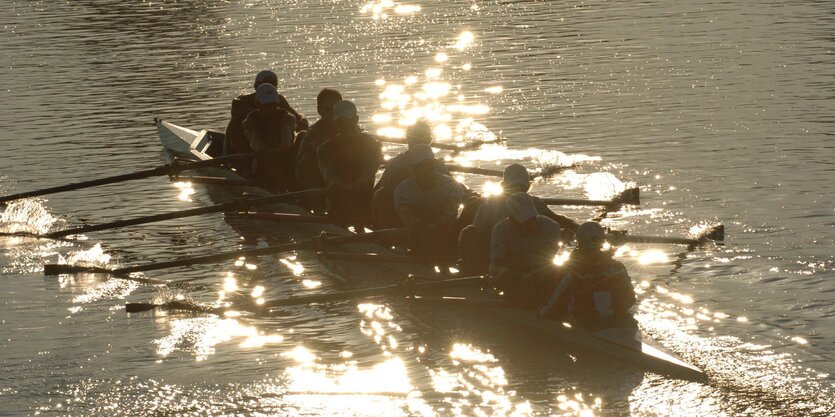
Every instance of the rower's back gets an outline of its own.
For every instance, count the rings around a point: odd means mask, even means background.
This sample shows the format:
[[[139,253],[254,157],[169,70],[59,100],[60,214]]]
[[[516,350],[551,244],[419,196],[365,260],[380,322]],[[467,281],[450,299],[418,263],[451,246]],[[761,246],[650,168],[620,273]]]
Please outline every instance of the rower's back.
[[[613,258],[612,252],[601,250],[605,237],[605,230],[596,222],[587,222],[579,227],[576,234],[577,248],[571,254],[566,264],[566,276],[570,279],[569,284],[571,301],[570,315],[580,320],[604,325],[624,317],[628,317],[628,310],[637,302],[632,282],[624,265]]]

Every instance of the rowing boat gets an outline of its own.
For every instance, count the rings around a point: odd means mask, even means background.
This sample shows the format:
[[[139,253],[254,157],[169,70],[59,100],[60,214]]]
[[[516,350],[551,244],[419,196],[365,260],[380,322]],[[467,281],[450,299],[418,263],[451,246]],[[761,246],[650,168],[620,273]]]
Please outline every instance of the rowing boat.
[[[610,328],[602,330],[593,330],[576,323],[567,323],[541,318],[533,311],[510,308],[503,304],[499,296],[469,287],[449,291],[445,296],[453,297],[437,301],[449,301],[450,309],[457,308],[454,301],[484,301],[477,304],[482,316],[486,315],[519,328],[527,329],[540,335],[547,335],[581,353],[594,352],[629,362],[647,370],[673,377],[691,380],[703,380],[707,377],[701,370],[659,344],[641,330],[634,328]],[[203,130],[198,131],[182,127],[163,121],[157,121],[157,127],[160,139],[166,150],[173,156],[195,160],[206,160],[222,155],[224,135],[218,132]],[[322,258],[324,265],[343,279],[355,285],[360,281],[364,284],[386,282],[403,279],[406,273],[427,274],[428,266],[420,263],[397,263],[363,262],[347,259],[343,257]],[[237,197],[243,192],[256,196],[270,196],[269,192],[258,187],[235,185],[245,180],[234,171],[218,167],[203,168],[202,174],[234,180],[231,185],[209,186],[210,190],[223,193],[228,197]],[[286,227],[297,229],[298,237],[307,238],[323,232],[334,235],[348,235],[352,232],[331,224],[301,224],[295,223]],[[393,255],[392,249],[371,243],[362,243],[343,247],[345,253],[373,253],[383,256]],[[279,204],[270,208],[284,212],[298,214],[310,214],[303,209],[291,204]]]

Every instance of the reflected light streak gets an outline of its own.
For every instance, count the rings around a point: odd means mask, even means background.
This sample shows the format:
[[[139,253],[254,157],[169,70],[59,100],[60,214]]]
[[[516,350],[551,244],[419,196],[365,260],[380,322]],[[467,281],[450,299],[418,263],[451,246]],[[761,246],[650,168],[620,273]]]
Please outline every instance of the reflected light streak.
[[[669,263],[669,257],[664,251],[656,249],[652,249],[642,252],[638,258],[638,262],[642,265],[659,264]]]
[[[294,393],[365,394],[407,394],[414,389],[408,378],[408,372],[404,363],[399,358],[392,358],[367,369],[360,369],[353,363],[331,366],[315,365],[310,362],[306,365],[288,368],[284,374],[290,379],[288,390]]]
[[[406,15],[415,14],[421,11],[421,6],[417,5],[401,4],[392,0],[378,0],[376,1],[370,1],[364,4],[360,9],[360,13],[365,14],[370,13],[374,20],[383,19],[387,19],[390,11],[397,15]]]
[[[321,287],[322,283],[321,281],[307,279],[303,279],[302,283],[305,288],[311,289],[315,289]]]
[[[454,45],[453,46],[460,51],[462,51],[471,46],[474,42],[475,37],[473,33],[469,31],[463,31],[458,37]]]
[[[207,317],[171,320],[171,334],[154,342],[157,346],[157,354],[163,357],[168,356],[178,350],[192,352],[198,361],[204,360],[215,353],[215,346],[221,343],[230,341],[237,338],[243,340],[239,345],[244,348],[259,347],[269,344],[279,343],[283,341],[283,337],[279,335],[267,335],[258,331],[255,327],[243,325],[234,318]]]
[[[280,259],[280,262],[289,268],[294,275],[295,276],[300,276],[304,273],[305,269],[303,265],[299,262],[293,261],[297,258],[293,257],[284,258]]]
[[[177,197],[179,200],[189,202],[187,201],[191,201],[191,197],[195,192],[192,184],[189,182],[178,181],[173,183],[174,186],[179,189],[179,193]]]
[[[483,185],[482,189],[482,193],[484,197],[488,197],[502,194],[504,191],[502,186],[500,182],[486,181]]]

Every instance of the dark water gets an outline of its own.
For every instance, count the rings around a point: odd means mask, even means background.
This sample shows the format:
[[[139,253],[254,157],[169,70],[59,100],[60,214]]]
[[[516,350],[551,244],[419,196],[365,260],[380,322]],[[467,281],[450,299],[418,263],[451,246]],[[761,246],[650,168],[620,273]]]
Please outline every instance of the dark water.
[[[172,313],[125,315],[122,304],[169,296],[157,288],[88,275],[44,277],[40,268],[61,258],[128,264],[251,246],[219,214],[92,234],[80,243],[0,237],[0,264],[0,414],[101,415],[597,415],[766,416],[833,415],[835,218],[834,159],[835,71],[832,2],[515,2],[209,1],[7,1],[0,3],[0,138],[0,195],[160,165],[164,158],[151,120],[156,116],[191,128],[224,128],[231,97],[249,90],[255,72],[270,67],[280,73],[280,90],[300,110],[314,117],[316,92],[323,86],[336,87],[358,104],[366,128],[396,134],[399,120],[428,115],[441,139],[501,136],[508,143],[463,155],[463,161],[487,167],[519,161],[529,166],[582,161],[577,169],[535,185],[537,195],[606,198],[631,183],[642,187],[643,206],[614,214],[604,223],[636,233],[679,236],[700,225],[722,223],[728,228],[727,244],[689,252],[677,247],[634,246],[620,253],[640,291],[639,322],[661,342],[708,372],[709,385],[669,379],[605,360],[578,361],[537,336],[461,317],[459,321],[412,314],[401,306],[345,304],[295,308],[278,317],[255,319]],[[202,186],[179,188],[159,178],[60,194],[9,206],[2,215],[4,229],[45,230],[211,204]],[[273,299],[299,293],[330,290],[337,281],[307,253],[294,257],[260,259],[255,270],[234,263],[151,273],[151,277],[208,283],[210,288],[186,293],[201,302],[217,301],[220,290]],[[592,217],[591,210],[574,208],[563,211],[579,219]],[[480,189],[485,178],[464,177],[469,186]]]

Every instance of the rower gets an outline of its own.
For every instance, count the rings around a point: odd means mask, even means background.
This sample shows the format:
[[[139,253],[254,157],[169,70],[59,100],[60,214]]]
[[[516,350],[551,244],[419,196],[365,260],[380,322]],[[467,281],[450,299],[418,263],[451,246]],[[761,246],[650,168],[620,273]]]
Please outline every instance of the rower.
[[[452,178],[437,172],[437,162],[431,148],[425,144],[417,144],[408,151],[409,164],[413,175],[398,185],[394,192],[394,204],[401,223],[405,226],[414,229],[410,241],[410,249],[414,255],[428,258],[434,261],[441,261],[443,266],[456,258],[454,225],[456,221],[463,194],[463,186]]]
[[[358,124],[357,107],[350,101],[342,100],[333,105],[334,135],[317,148],[319,166],[325,188],[327,214],[336,223],[342,226],[354,226],[357,233],[363,233],[365,224],[370,224],[371,201],[375,176],[382,159],[381,146],[374,136],[362,131]]]
[[[258,108],[256,97],[256,93],[251,93],[237,96],[232,102],[231,111],[231,118],[226,130],[226,146],[225,153],[230,154],[243,153],[247,153],[252,151],[245,136],[242,123],[249,113]],[[277,89],[278,79],[276,74],[268,69],[257,73],[253,87],[256,91],[259,86],[265,83],[270,84]],[[306,128],[307,120],[292,108],[284,97],[279,95],[279,107],[285,110],[297,118],[297,129]]]
[[[478,208],[471,225],[464,227],[459,237],[459,250],[461,254],[462,266],[468,274],[478,274],[483,273],[488,269],[490,248],[490,236],[495,225],[509,216],[509,210],[506,204],[508,197],[518,192],[527,193],[531,185],[530,175],[525,167],[519,164],[511,164],[505,168],[501,185],[502,193],[485,198]],[[565,240],[569,240],[578,226],[577,222],[567,217],[555,213],[538,197],[530,196],[538,214],[548,217],[558,223],[562,229],[561,237]]]
[[[293,137],[297,120],[292,114],[280,107],[280,96],[273,85],[264,82],[256,89],[256,96],[257,108],[248,114],[242,123],[245,137],[250,147],[255,153],[255,178],[266,188],[272,191],[281,193],[289,191],[291,187],[292,177],[293,155],[291,151]]]
[[[406,134],[406,140],[408,148],[405,152],[399,154],[387,161],[385,170],[376,185],[372,206],[372,215],[375,227],[379,229],[398,227],[402,226],[395,209],[393,198],[394,191],[397,186],[412,175],[410,152],[416,145],[430,145],[433,139],[430,126],[426,121],[420,120],[408,128]],[[449,171],[442,160],[435,160],[435,171],[443,175],[449,175]]]
[[[300,132],[296,138],[297,150],[296,157],[295,178],[301,190],[323,188],[323,180],[319,168],[317,149],[324,142],[335,134],[335,123],[333,119],[333,106],[342,99],[341,93],[335,89],[323,88],[317,96],[317,111],[321,118],[305,132]],[[317,197],[308,202],[308,208],[317,213],[324,213],[324,205]]]
[[[533,199],[527,193],[518,192],[506,198],[506,204],[509,214],[505,219],[497,223],[492,230],[490,244],[490,277],[496,287],[503,292],[512,303],[525,307],[538,306],[544,301],[540,295],[548,282],[553,280],[555,268],[554,259],[558,251],[561,232],[560,225],[548,217],[538,214]]]
[[[541,315],[558,319],[567,315],[584,322],[593,324],[597,327],[606,327],[612,325],[628,324],[632,321],[628,310],[636,303],[635,292],[630,278],[624,265],[612,258],[612,252],[601,250],[605,240],[605,230],[597,222],[585,222],[576,231],[576,248],[571,253],[565,265],[561,280],[540,310]]]

